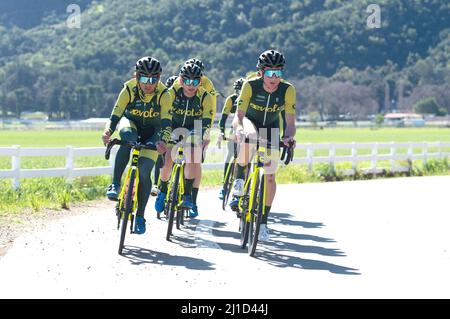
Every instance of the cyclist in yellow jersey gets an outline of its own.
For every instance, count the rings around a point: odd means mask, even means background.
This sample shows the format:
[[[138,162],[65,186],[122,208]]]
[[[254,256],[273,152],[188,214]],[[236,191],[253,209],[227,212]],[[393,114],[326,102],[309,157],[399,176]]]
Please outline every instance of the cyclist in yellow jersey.
[[[138,206],[134,233],[141,234],[145,233],[145,225],[144,212],[150,194],[151,186],[150,174],[159,153],[164,153],[166,149],[166,143],[170,140],[171,130],[171,116],[170,111],[173,100],[172,96],[160,81],[162,69],[159,61],[152,57],[142,57],[135,65],[136,77],[126,82],[118,98],[106,128],[101,138],[106,146],[120,121],[119,130],[120,138],[125,141],[146,143],[151,142],[157,145],[157,151],[145,149],[141,151],[138,163],[139,173]],[[128,163],[130,155],[130,149],[121,145],[116,156],[112,183],[108,188],[106,195],[110,200],[117,200],[122,175]]]
[[[240,148],[237,170],[237,174],[233,189],[233,195],[238,197],[243,195],[245,173],[244,170],[254,154],[254,144],[250,149],[250,145],[242,140],[243,136],[254,140],[259,136],[268,141],[268,145],[275,145],[273,149],[268,148],[268,161],[266,165],[266,205],[261,226],[259,239],[263,241],[270,239],[267,227],[267,220],[276,192],[276,184],[275,177],[279,156],[277,144],[280,138],[280,113],[285,110],[286,124],[282,138],[283,143],[288,147],[291,142],[295,148],[295,113],[296,93],[293,85],[286,81],[282,80],[283,70],[285,63],[284,55],[275,50],[267,50],[259,56],[257,67],[258,76],[245,82],[238,98],[237,112],[233,121],[233,125],[236,141],[244,143]],[[235,197],[229,204],[234,210],[238,201]]]
[[[217,104],[217,98],[218,92],[216,91],[212,81],[205,75],[205,66],[203,62],[199,59],[195,58],[189,58],[184,64],[194,64],[200,67],[202,72],[201,78],[201,82],[200,86],[204,89],[211,95],[213,106],[213,110],[211,128],[214,126],[216,116]],[[197,197],[202,176],[202,170],[200,165],[198,175],[194,181],[193,190],[193,201],[194,203],[192,211],[189,213],[192,215],[198,215],[197,207],[196,202],[197,204]],[[206,148],[203,153],[206,154]]]
[[[234,93],[226,98],[222,113],[221,119],[219,123],[220,132],[217,144],[220,145],[223,140],[227,139],[227,156],[225,161],[224,170],[224,180],[231,159],[234,153],[235,142],[231,136],[227,136],[225,131],[226,127],[226,122],[230,114],[234,115],[236,111],[237,105],[237,99],[245,79],[240,78],[233,83]],[[219,199],[222,200],[224,195],[224,189],[222,188],[219,194]]]
[[[154,181],[153,186],[151,190],[151,195],[153,196],[157,196],[159,192],[158,183],[159,178],[160,174],[160,169],[162,168],[163,162],[163,155],[160,154],[155,164],[154,173]],[[178,77],[179,76],[172,76],[168,78],[167,77],[165,84],[166,87],[169,91],[172,86],[174,82]]]
[[[201,169],[201,159],[202,149],[209,144],[209,131],[212,125],[213,103],[212,96],[201,87],[201,68],[195,64],[186,64],[181,68],[179,78],[175,81],[170,89],[171,93],[174,97],[172,109],[172,130],[176,140],[181,135],[196,138],[202,140],[202,148],[194,147],[191,151],[187,150],[186,153],[185,184],[182,207],[190,210],[190,217],[197,217],[198,211],[195,199],[199,189],[194,190],[194,181],[199,180]],[[158,213],[164,211],[164,202],[168,189],[168,183],[170,176],[173,161],[171,147],[166,153],[164,166],[161,170],[160,185],[160,191],[155,203],[155,208]]]
[[[201,81],[201,87],[205,89],[209,94],[211,94],[213,102],[213,125],[216,116],[217,108],[217,98],[218,92],[216,91],[212,81],[204,74],[205,68],[204,63],[200,60],[196,58],[191,58],[186,61],[185,64],[189,64],[192,63],[197,65],[201,68],[202,72]]]

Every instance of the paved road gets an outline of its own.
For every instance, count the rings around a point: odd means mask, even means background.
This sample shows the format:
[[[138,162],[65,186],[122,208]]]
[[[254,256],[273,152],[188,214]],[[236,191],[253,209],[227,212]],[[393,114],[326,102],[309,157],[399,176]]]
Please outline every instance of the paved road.
[[[258,246],[257,258],[252,258],[239,248],[238,221],[230,211],[222,212],[214,189],[199,194],[201,214],[199,219],[192,221],[181,231],[176,230],[173,242],[165,241],[166,223],[148,214],[148,233],[142,236],[134,235],[127,237],[127,249],[125,257],[117,254],[118,236],[112,209],[93,210],[89,213],[50,222],[44,231],[22,235],[5,256],[0,259],[0,298],[56,297],[65,298],[216,298],[450,298],[450,216],[449,201],[450,177],[448,176],[279,186],[269,225],[272,231],[272,239],[268,244]]]

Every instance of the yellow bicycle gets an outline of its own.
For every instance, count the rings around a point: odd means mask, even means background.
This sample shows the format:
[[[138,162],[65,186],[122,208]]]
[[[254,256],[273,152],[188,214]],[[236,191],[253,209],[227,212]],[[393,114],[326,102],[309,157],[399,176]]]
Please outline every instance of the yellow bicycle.
[[[134,216],[137,206],[139,180],[138,161],[141,149],[145,149],[156,150],[156,145],[152,143],[141,144],[140,142],[131,142],[114,139],[108,143],[105,153],[105,159],[109,159],[111,150],[114,145],[119,145],[127,147],[132,150],[132,155],[131,164],[126,175],[124,185],[121,190],[116,207],[116,214],[118,221],[117,229],[119,229],[121,224],[121,229],[118,254],[122,254],[128,221],[130,221],[130,233],[133,233]]]
[[[266,186],[266,178],[264,165],[266,158],[267,148],[261,145],[259,138],[257,141],[246,139],[246,141],[252,142],[256,142],[257,146],[257,151],[251,166],[251,172],[247,176],[244,186],[244,195],[239,200],[238,206],[240,219],[239,228],[241,236],[240,241],[242,249],[245,249],[248,242],[248,254],[253,257],[256,250],[262,217],[265,213],[266,194],[265,190]],[[283,141],[279,142],[283,150],[281,158],[287,166],[292,161],[294,152],[292,144],[288,147],[284,146]]]
[[[184,225],[184,218],[188,216],[189,210],[181,207],[182,199],[184,192],[184,170],[186,162],[184,151],[184,146],[189,145],[192,147],[198,146],[200,142],[185,142],[177,144],[177,157],[174,161],[171,176],[168,185],[168,191],[166,196],[164,212],[167,217],[168,225],[166,236],[166,240],[169,241],[172,234],[174,220],[175,220],[177,229],[180,229],[180,225]]]

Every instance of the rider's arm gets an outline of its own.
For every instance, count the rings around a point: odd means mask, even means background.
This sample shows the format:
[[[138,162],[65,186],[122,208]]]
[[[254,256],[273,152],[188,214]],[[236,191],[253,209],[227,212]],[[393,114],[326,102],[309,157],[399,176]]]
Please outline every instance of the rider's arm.
[[[226,100],[222,112],[222,116],[220,121],[219,126],[221,133],[224,133],[225,131],[225,125],[229,114],[232,108],[233,104],[231,97],[230,95]]]
[[[208,93],[207,93],[203,100],[202,107],[203,105],[202,126],[202,136],[204,136],[205,132],[209,131],[213,124],[214,119],[213,116],[213,100],[212,96]]]
[[[236,115],[233,124],[233,126],[236,132],[239,131],[243,130],[243,120],[247,111],[250,101],[252,94],[252,88],[249,82],[244,82],[240,94],[238,98],[237,111],[237,117]]]
[[[125,84],[119,95],[114,108],[111,115],[108,124],[107,122],[107,127],[109,131],[111,134],[115,131],[118,124],[120,120],[123,115],[128,104],[130,103],[131,99],[130,93]]]
[[[172,117],[171,110],[173,103],[174,98],[170,91],[167,91],[163,92],[160,98],[161,114],[161,136],[163,141],[167,143],[169,142],[171,138],[172,128],[171,129]]]
[[[202,78],[202,85],[205,90],[211,95],[212,101],[213,121],[211,125],[211,128],[214,124],[214,120],[216,115],[217,103],[217,94],[215,90],[215,88],[212,82],[208,77],[204,76]]]
[[[286,90],[285,101],[285,113],[286,125],[285,136],[288,137],[295,137],[296,131],[295,121],[296,119],[296,112],[295,108],[296,102],[296,91],[294,87],[292,86],[288,86],[290,87]]]

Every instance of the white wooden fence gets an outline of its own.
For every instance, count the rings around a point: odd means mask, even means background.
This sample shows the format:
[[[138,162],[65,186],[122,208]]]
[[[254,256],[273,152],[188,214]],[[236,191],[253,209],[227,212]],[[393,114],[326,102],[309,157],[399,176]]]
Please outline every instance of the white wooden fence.
[[[353,168],[339,172],[343,174],[350,175],[355,173],[360,162],[371,162],[371,167],[360,170],[365,173],[376,173],[386,169],[393,172],[409,171],[410,166],[399,166],[397,161],[406,161],[410,163],[414,160],[422,160],[424,164],[430,159],[442,159],[450,157],[450,142],[416,142],[398,143],[394,142],[382,143],[318,143],[298,144],[296,149],[305,154],[306,149],[306,156],[300,156],[297,151],[293,163],[306,164],[309,170],[313,170],[313,165],[319,163],[327,163],[333,166],[338,163],[349,162]],[[59,148],[22,148],[18,145],[10,148],[0,147],[0,157],[11,157],[11,169],[5,170],[0,170],[0,178],[8,178],[12,179],[13,188],[18,189],[21,178],[60,177],[65,177],[69,183],[76,177],[85,176],[94,176],[112,174],[113,166],[117,148],[112,150],[108,166],[79,168],[74,166],[74,158],[84,156],[103,156],[106,148],[74,148],[70,146]],[[21,169],[21,157],[48,157],[51,156],[66,156],[66,167],[45,169]],[[219,152],[225,158],[226,148],[209,147],[207,160]],[[212,163],[208,162],[203,165],[204,170],[221,169],[224,161]],[[379,167],[379,161],[390,161],[390,167]],[[370,154],[358,154],[361,149],[370,149]],[[337,155],[336,150],[343,150],[351,155]],[[325,156],[321,155],[317,156],[317,152],[323,152],[329,153]],[[380,149],[388,149],[389,153],[380,153]],[[400,149],[406,149],[408,152],[399,152]],[[413,151],[420,148],[421,152]],[[429,152],[431,148],[435,152]]]

